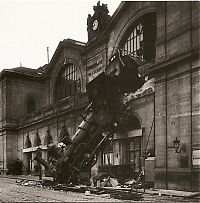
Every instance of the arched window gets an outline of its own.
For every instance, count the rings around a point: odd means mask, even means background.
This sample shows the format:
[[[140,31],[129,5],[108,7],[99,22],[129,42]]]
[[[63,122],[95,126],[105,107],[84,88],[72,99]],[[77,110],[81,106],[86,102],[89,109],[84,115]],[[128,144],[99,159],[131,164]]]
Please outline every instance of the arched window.
[[[39,136],[39,133],[37,131],[36,134],[34,141],[34,147],[41,145],[41,140]]]
[[[130,26],[123,37],[120,44],[120,48],[122,51],[122,55],[126,55],[129,54],[133,56],[136,55],[147,61],[151,60],[155,58],[155,51],[156,31],[156,13],[148,13],[141,17]]]
[[[36,103],[34,98],[33,97],[29,97],[27,100],[27,113],[31,113],[35,111],[36,109]]]
[[[25,144],[25,148],[29,148],[32,147],[31,141],[29,137],[29,135],[27,135],[26,138]]]
[[[80,82],[80,78],[78,76],[77,72],[77,68],[74,64],[70,63],[64,66],[58,77],[56,85],[56,99],[59,100],[63,99],[70,96],[74,95],[80,92],[81,88]]]
[[[49,144],[53,143],[53,139],[51,135],[50,134],[49,130],[47,130],[46,133],[45,140],[44,138],[44,143],[45,145],[49,145]]]

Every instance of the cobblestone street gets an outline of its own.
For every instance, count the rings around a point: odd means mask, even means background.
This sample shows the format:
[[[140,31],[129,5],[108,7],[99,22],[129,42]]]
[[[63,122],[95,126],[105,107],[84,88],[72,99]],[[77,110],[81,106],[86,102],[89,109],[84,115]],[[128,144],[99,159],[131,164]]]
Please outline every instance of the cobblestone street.
[[[86,195],[83,193],[70,192],[60,191],[55,191],[48,188],[38,187],[21,186],[16,183],[16,179],[14,179],[4,178],[0,177],[0,202],[131,202],[129,201],[131,200],[121,200],[110,198],[110,194],[93,195],[95,194]],[[157,195],[144,194],[142,200],[140,201],[131,201],[132,202],[187,202],[199,202],[198,199],[184,199],[180,197],[161,196]]]

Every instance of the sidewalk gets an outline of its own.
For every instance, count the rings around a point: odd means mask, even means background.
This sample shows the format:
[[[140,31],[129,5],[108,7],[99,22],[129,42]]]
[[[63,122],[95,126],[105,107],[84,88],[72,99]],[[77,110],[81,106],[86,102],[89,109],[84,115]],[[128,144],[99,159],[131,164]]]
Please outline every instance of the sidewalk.
[[[194,192],[184,191],[172,190],[156,189],[149,189],[144,191],[147,193],[152,194],[163,195],[174,196],[187,198],[191,198],[200,196],[200,192]]]
[[[200,192],[196,192],[182,191],[174,190],[156,189],[153,188],[149,189],[145,189],[145,193],[153,195],[159,195],[172,196],[176,197],[191,198],[200,198]],[[39,181],[43,181],[38,179],[40,178],[38,176],[26,175],[0,175],[0,177],[5,178],[15,179],[22,180]],[[108,191],[126,191],[130,190],[130,188],[126,188],[112,187],[105,187],[101,189],[104,189]],[[53,178],[51,177],[42,177],[43,180],[51,180],[52,182]]]

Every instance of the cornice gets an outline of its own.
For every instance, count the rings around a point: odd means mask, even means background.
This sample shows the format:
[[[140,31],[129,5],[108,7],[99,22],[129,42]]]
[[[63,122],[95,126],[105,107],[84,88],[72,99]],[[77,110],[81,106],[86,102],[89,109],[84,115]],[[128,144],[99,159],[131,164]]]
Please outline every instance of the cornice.
[[[178,55],[171,56],[167,58],[160,58],[155,60],[157,61],[149,63],[142,66],[139,69],[143,71],[145,75],[152,74],[156,74],[154,73],[166,70],[166,68],[172,67],[174,64],[190,60],[193,58],[198,58],[200,53],[199,52],[199,48],[191,50],[190,50],[186,52],[178,54]]]
[[[0,74],[0,80],[2,80],[2,78],[8,76],[12,77],[16,77],[19,78],[19,77],[23,78],[27,80],[27,79],[31,79],[37,81],[41,81],[41,75],[36,76],[30,75],[32,74],[22,73],[16,72],[11,69],[4,69]]]

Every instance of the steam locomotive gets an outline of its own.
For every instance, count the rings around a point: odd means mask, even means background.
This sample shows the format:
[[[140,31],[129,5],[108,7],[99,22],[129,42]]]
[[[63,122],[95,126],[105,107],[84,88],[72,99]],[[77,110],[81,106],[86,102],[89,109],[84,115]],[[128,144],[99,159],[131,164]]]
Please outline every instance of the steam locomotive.
[[[99,152],[108,139],[112,137],[113,134],[123,127],[124,122],[127,118],[126,105],[125,107],[122,101],[122,94],[130,92],[134,92],[144,84],[144,77],[139,77],[138,72],[138,67],[143,63],[138,57],[132,57],[128,55],[122,56],[118,51],[111,59],[105,71],[98,75],[97,77],[87,84],[86,89],[87,95],[90,102],[85,111],[85,115],[75,134],[69,140],[69,137],[64,137],[62,141],[49,147],[48,150],[49,161],[47,162],[38,154],[34,159],[44,166],[47,171],[52,174],[56,182],[61,183],[74,183],[78,182],[79,174],[85,167],[90,168],[96,163]]]

